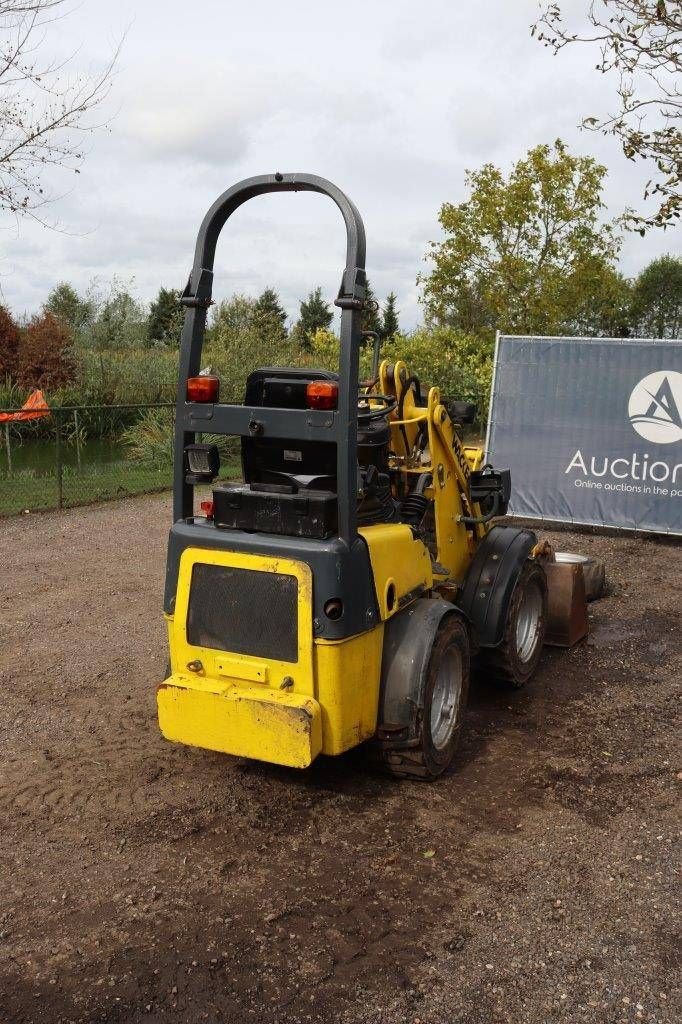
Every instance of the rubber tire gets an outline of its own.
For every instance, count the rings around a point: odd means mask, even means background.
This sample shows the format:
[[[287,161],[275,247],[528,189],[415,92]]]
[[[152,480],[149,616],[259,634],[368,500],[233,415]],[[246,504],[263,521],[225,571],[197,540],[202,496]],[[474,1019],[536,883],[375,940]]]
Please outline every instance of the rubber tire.
[[[596,600],[604,596],[606,592],[606,576],[604,563],[592,557],[572,552],[563,551],[554,553],[556,560],[565,563],[575,563],[582,564],[586,598],[588,602]]]
[[[435,636],[427,669],[423,706],[419,712],[419,735],[417,744],[405,749],[383,749],[378,752],[378,761],[382,768],[394,776],[424,781],[434,780],[450,766],[456,751],[466,710],[471,672],[471,649],[469,631],[464,621],[459,615],[450,614],[441,621]],[[439,750],[434,745],[431,733],[431,704],[439,663],[444,654],[454,644],[460,649],[462,660],[462,688],[455,721],[451,736],[446,746]]]
[[[542,652],[547,620],[547,584],[544,570],[540,564],[531,560],[526,560],[517,579],[507,612],[502,642],[497,647],[482,650],[479,657],[479,664],[487,674],[491,674],[498,680],[515,689],[520,689],[531,679],[537,668]],[[529,659],[524,662],[519,656],[517,648],[516,633],[517,620],[523,594],[526,589],[531,583],[539,585],[543,596],[543,605],[535,650]]]

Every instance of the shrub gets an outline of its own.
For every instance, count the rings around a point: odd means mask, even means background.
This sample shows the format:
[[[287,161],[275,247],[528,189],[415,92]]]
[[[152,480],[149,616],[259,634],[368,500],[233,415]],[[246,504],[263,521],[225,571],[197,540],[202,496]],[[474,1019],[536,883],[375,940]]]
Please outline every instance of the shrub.
[[[71,351],[71,336],[65,325],[48,312],[32,317],[21,336],[16,368],[16,381],[25,388],[41,388],[52,392],[73,380],[76,367]]]
[[[16,370],[16,364],[20,338],[19,329],[11,314],[5,306],[0,305],[0,381],[13,376]]]
[[[424,392],[430,386],[437,385],[445,397],[475,402],[478,408],[479,420],[482,426],[486,422],[492,376],[493,346],[491,342],[476,336],[464,334],[448,328],[418,329],[408,335],[397,335],[382,345],[381,356],[396,361],[399,357],[406,362],[411,371],[419,376]]]
[[[127,447],[131,459],[157,468],[172,467],[173,463],[173,409],[149,409],[132,425],[123,432],[122,440]]]

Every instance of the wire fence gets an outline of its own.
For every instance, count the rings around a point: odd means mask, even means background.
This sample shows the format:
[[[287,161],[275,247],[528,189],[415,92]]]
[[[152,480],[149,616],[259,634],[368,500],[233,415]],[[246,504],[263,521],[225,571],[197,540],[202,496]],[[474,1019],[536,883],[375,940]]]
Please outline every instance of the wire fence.
[[[0,409],[0,435],[0,517],[31,511],[64,508],[167,489],[172,485],[174,406],[169,404],[90,406],[50,408],[49,413],[30,420],[8,418],[22,412],[18,409]]]

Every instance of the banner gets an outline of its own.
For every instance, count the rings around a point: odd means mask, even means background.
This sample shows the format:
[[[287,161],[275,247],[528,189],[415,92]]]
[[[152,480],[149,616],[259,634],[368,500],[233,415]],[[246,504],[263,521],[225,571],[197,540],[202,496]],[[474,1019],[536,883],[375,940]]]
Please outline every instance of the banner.
[[[590,525],[601,525],[661,533],[682,534],[682,340],[549,338],[499,335],[497,340],[487,444],[488,459],[498,468],[511,468],[512,480],[511,514],[527,518]]]

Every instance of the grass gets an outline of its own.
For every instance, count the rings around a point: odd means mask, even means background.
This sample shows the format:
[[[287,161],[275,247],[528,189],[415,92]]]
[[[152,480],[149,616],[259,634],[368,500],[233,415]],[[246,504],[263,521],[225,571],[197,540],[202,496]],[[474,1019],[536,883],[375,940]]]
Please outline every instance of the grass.
[[[157,469],[128,461],[84,467],[79,473],[70,467],[65,467],[62,479],[62,508],[71,507],[116,499],[149,492],[168,490],[172,485],[172,468]],[[59,508],[58,480],[56,474],[38,475],[31,471],[0,475],[0,517],[15,515],[27,511],[42,511]],[[239,475],[240,468],[237,460],[223,464],[221,478],[226,479]]]

